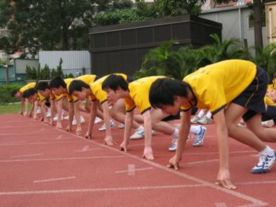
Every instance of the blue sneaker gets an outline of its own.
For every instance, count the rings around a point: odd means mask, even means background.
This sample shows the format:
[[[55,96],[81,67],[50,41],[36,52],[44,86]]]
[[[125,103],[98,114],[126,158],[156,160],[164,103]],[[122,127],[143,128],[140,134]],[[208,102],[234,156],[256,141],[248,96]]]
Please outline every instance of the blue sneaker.
[[[176,151],[177,147],[177,139],[172,139],[172,142],[168,149],[170,149],[168,150],[172,152]]]
[[[204,140],[205,136],[205,135],[207,128],[203,126],[200,126],[200,132],[197,134],[196,134],[193,144],[194,147],[197,147],[203,145]]]
[[[266,173],[271,169],[274,163],[275,159],[275,151],[273,155],[260,155],[259,161],[256,166],[253,167],[251,171],[253,174],[257,174]]]

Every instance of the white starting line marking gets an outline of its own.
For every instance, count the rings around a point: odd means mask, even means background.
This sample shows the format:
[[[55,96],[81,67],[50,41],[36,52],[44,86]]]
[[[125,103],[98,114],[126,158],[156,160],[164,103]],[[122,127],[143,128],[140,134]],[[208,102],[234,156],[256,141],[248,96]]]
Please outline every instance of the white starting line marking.
[[[10,146],[14,146],[29,145],[41,145],[56,144],[65,144],[72,143],[76,143],[76,141],[70,140],[71,141],[66,141],[54,142],[56,141],[50,142],[28,142],[30,143],[24,142],[10,143],[0,144],[0,147]]]
[[[31,157],[40,156],[44,154],[42,153],[39,153],[35,154],[29,154],[21,155],[11,156],[11,158],[18,158]]]
[[[91,148],[90,147],[89,145],[85,145],[82,149],[73,151],[76,152],[85,152],[97,150],[102,150],[102,148],[95,148],[97,147],[93,148],[95,147]]]
[[[270,180],[272,181],[256,181],[242,182],[236,184],[238,185],[253,185],[268,184],[276,184],[276,181],[274,180]]]
[[[228,206],[224,203],[215,203],[215,207],[226,207]]]
[[[53,158],[37,159],[24,159],[8,160],[0,160],[0,163],[4,163],[21,162],[27,162],[44,161],[57,161],[74,160],[79,160],[96,159],[104,159],[127,158],[126,156],[120,155],[111,155],[109,156],[99,156],[83,157],[76,157],[60,158]]]
[[[220,160],[218,159],[210,159],[212,160],[207,160],[203,161],[205,160],[201,161],[197,161],[191,162],[185,163],[189,165],[201,164],[214,162],[218,162]]]
[[[47,194],[57,194],[74,193],[93,192],[103,192],[130,191],[134,191],[153,190],[157,190],[172,189],[191,188],[204,187],[204,185],[200,184],[194,184],[192,185],[170,185],[150,186],[145,186],[129,187],[125,187],[105,188],[98,188],[78,189],[71,189],[51,190],[44,190],[24,191],[4,192],[0,192],[0,196],[9,196],[24,195],[28,195]]]
[[[53,182],[57,181],[61,181],[75,179],[77,178],[74,176],[69,176],[71,177],[66,177],[54,178],[39,180],[37,180],[33,181],[34,184],[39,183]]]
[[[132,165],[129,165],[128,168],[128,170],[123,170],[115,171],[116,174],[127,173],[130,175],[135,174],[135,172],[139,171],[143,171],[152,170],[153,168],[154,167],[139,168],[132,167]]]
[[[56,140],[58,140],[62,139],[63,135],[58,135],[60,136],[56,137]]]

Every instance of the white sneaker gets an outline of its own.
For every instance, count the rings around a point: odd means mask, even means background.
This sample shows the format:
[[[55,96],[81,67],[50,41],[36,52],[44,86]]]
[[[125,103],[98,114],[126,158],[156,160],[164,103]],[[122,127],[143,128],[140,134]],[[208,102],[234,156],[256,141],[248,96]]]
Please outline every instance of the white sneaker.
[[[58,120],[58,116],[56,115],[53,119],[53,121],[57,121]]]
[[[274,165],[275,161],[275,152],[271,153],[271,155],[263,154],[261,154],[259,158],[259,162],[252,168],[251,172],[254,174],[259,174],[268,172],[272,167]]]
[[[206,127],[202,126],[200,126],[200,132],[197,134],[196,135],[194,141],[192,145],[195,147],[197,147],[203,145],[204,140],[206,131],[207,130]]]
[[[62,119],[65,120],[69,120],[69,115],[65,116],[62,116]]]
[[[261,122],[261,125],[264,127],[270,128],[274,126],[275,125],[274,120],[270,119],[272,120],[269,120]]]
[[[213,123],[212,122],[212,119],[208,118],[205,116],[203,117],[197,121],[197,123],[204,124],[204,125],[209,124]]]
[[[85,123],[85,120],[83,116],[80,116],[80,123]]]
[[[46,117],[49,118],[51,117],[51,111],[49,111],[46,113]]]
[[[125,128],[125,124],[121,123],[118,125],[119,130],[120,129],[121,129]]]
[[[138,127],[135,131],[130,137],[130,139],[134,140],[138,139],[142,139],[144,136],[144,127],[140,126],[141,127]]]
[[[105,131],[106,129],[105,123],[97,130],[101,131]],[[113,120],[111,120],[110,123],[110,127],[113,128],[115,127],[115,124]]]
[[[77,121],[75,117],[72,122],[72,124],[73,126],[77,125]]]
[[[39,106],[36,111],[37,114],[40,114],[41,112],[41,108]]]
[[[94,123],[97,124],[103,121],[102,120],[102,119],[98,117],[96,117]]]
[[[200,118],[199,117],[195,115],[191,120],[191,123],[195,123],[193,124],[197,123]]]

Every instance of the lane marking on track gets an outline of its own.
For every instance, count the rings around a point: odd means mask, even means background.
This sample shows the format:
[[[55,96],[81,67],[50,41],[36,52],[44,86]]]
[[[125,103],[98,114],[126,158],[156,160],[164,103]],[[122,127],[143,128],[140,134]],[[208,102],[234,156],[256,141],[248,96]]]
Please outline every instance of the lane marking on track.
[[[0,163],[5,163],[22,162],[26,162],[49,161],[58,161],[75,160],[81,160],[98,159],[113,159],[122,158],[126,158],[125,156],[121,155],[112,155],[108,156],[99,156],[81,157],[77,157],[59,158],[54,158],[36,159],[25,159],[7,160],[0,160]]]
[[[224,193],[246,201],[251,202],[249,205],[261,206],[265,206],[269,204],[261,200],[245,194],[236,191],[230,190],[220,187],[215,184],[201,179],[187,174],[186,173],[173,170],[154,162],[143,159],[135,155],[119,151],[115,148],[98,143],[96,141],[90,140],[85,140],[92,143],[95,145],[100,146],[102,147],[121,154],[127,157],[130,157],[134,159],[150,165],[164,171],[168,172],[172,174],[178,175],[178,176],[205,186]],[[84,138],[82,138],[73,134],[70,135],[76,137],[82,139]],[[68,133],[58,129],[57,130],[63,133]]]
[[[60,181],[69,180],[76,179],[76,177],[74,176],[71,176],[67,177],[53,178],[38,180],[34,180],[33,182],[34,184],[38,183],[42,183],[53,182]]]
[[[276,184],[276,181],[274,180],[270,180],[266,181],[255,181],[241,182],[237,183],[237,185],[263,185],[267,184],[268,185],[272,184]]]
[[[33,142],[29,143],[25,142],[19,143],[18,144],[14,143],[0,144],[0,147],[12,146],[16,146],[29,145],[43,145],[58,144],[68,144],[77,143],[74,141],[68,141],[66,142]]]
[[[39,153],[35,154],[27,154],[19,155],[11,156],[11,158],[18,158],[31,157],[40,156],[44,154],[42,153]]]
[[[146,167],[144,168],[136,168],[125,170],[121,170],[115,171],[115,174],[121,174],[126,173],[131,174],[133,171],[135,175],[135,172],[140,171],[146,171],[155,169],[152,167]]]
[[[85,152],[99,150],[104,150],[102,148],[96,147],[91,148],[89,145],[87,145],[83,146],[81,149],[77,150],[74,150],[74,152]]]
[[[0,196],[9,196],[24,195],[28,195],[47,194],[45,195],[54,194],[77,193],[92,192],[108,192],[127,191],[135,191],[152,190],[156,190],[179,189],[192,188],[205,187],[204,185],[198,184],[192,184],[188,185],[168,185],[148,186],[126,187],[121,187],[101,188],[97,188],[77,189],[71,189],[51,190],[44,190],[24,191],[18,191],[4,192],[0,192]]]
[[[210,188],[224,193],[246,201],[250,202],[252,203],[245,206],[265,206],[269,204],[265,202],[256,198],[250,196],[239,192],[230,190],[223,188],[220,187],[210,182],[189,175],[185,173],[166,168],[166,167],[156,163],[146,160],[144,160],[139,157],[138,156],[121,152],[114,148],[95,142],[97,141],[89,140],[85,140],[87,141],[92,143],[96,145],[110,150],[117,153],[122,154],[122,157],[125,157],[132,158],[136,160],[147,164],[157,168],[164,171],[168,172],[172,174],[178,175],[178,176],[195,182],[198,183],[197,186],[206,186]],[[82,140],[84,140],[82,137],[66,132],[65,131],[60,129],[55,129],[58,131],[64,134],[69,134]],[[32,195],[34,191],[26,191],[22,193],[24,194],[27,192],[31,192]],[[46,192],[44,191],[35,191],[39,194],[41,194],[41,192]],[[2,192],[0,195],[5,195],[5,193],[10,193],[8,192]],[[20,191],[19,194],[16,194],[16,192],[11,192],[12,194],[15,193],[15,196],[16,195],[20,195]],[[119,190],[118,189],[117,187],[114,191],[115,191]],[[160,186],[156,187],[160,189]],[[47,191],[50,192],[52,191]]]
[[[200,161],[188,162],[185,164],[189,165],[204,164],[206,163],[217,162],[220,160],[218,159],[212,159],[210,160],[204,160]]]
[[[227,207],[226,203],[215,203],[215,207]]]
[[[62,139],[63,135],[60,135],[56,137],[56,140],[58,140]]]

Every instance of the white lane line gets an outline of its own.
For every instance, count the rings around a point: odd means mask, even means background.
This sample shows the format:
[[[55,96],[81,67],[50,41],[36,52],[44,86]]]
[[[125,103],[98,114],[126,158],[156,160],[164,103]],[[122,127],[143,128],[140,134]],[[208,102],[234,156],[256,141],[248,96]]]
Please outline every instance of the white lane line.
[[[146,163],[152,166],[162,170],[178,176],[188,180],[193,181],[197,183],[208,187],[224,193],[235,197],[252,203],[252,204],[260,206],[265,206],[269,204],[261,200],[245,194],[236,191],[230,190],[220,187],[215,184],[201,179],[187,174],[186,173],[173,170],[154,162],[143,159],[135,155],[119,151],[117,149],[95,142],[97,141],[89,140],[85,140],[92,143],[94,143],[93,144],[110,150],[121,154],[127,157],[129,157],[144,163]],[[73,134],[71,134],[71,135],[80,139],[82,139],[81,138]],[[56,129],[64,133],[62,130]]]
[[[144,168],[136,168],[132,170],[136,172],[137,171],[142,171],[153,170],[153,167],[148,167]],[[129,173],[130,170],[129,169],[127,170],[121,170],[115,171],[116,174],[127,173]]]
[[[62,139],[63,135],[60,135],[56,137],[56,140],[58,140]]]
[[[79,153],[85,152],[97,150],[104,150],[102,148],[98,148],[96,147],[90,148],[90,146],[88,145],[83,146],[80,150],[76,150],[73,152],[81,152]]]
[[[76,141],[70,140],[70,141],[54,142],[31,142],[27,143],[27,142],[16,143],[12,143],[0,144],[0,147],[10,146],[14,146],[29,145],[42,145],[57,144],[66,144],[71,143],[69,144],[76,143]]]
[[[189,162],[185,164],[192,165],[201,164],[208,163],[217,162],[220,160],[216,159],[213,159],[209,160],[205,160],[199,161]]]
[[[25,154],[21,155],[11,156],[11,158],[18,158],[31,157],[40,156],[44,154],[42,153],[39,153],[35,154]]]
[[[268,181],[253,181],[245,182],[235,183],[238,185],[261,185],[268,184],[268,185],[272,184],[276,184],[276,181],[275,180],[272,180]]]
[[[193,184],[191,185],[168,185],[148,186],[126,187],[122,187],[104,188],[97,188],[77,189],[71,189],[51,190],[43,190],[23,191],[18,191],[4,192],[0,192],[0,196],[8,196],[25,195],[50,194],[56,194],[75,193],[94,192],[107,192],[126,191],[135,191],[154,190],[161,190],[174,189],[178,189],[193,188],[204,187],[204,185],[198,184]]]
[[[200,155],[204,156],[209,155],[218,155],[218,152],[185,152],[185,155]],[[233,151],[229,153],[231,154],[247,154],[256,153],[256,151],[252,151],[254,150],[250,151]],[[132,146],[131,144],[130,146]]]
[[[70,176],[68,177],[53,178],[40,180],[34,180],[33,182],[34,184],[38,183],[42,183],[51,182],[60,181],[69,180],[76,179],[76,177],[74,176]]]
[[[215,203],[215,207],[226,207],[228,206],[224,203]]]
[[[109,159],[126,158],[125,156],[121,155],[111,155],[109,156],[98,156],[82,157],[76,157],[60,158],[53,158],[37,159],[24,159],[8,160],[0,160],[0,163],[5,163],[22,162],[28,162],[45,161],[57,161],[74,160],[81,160],[98,159]]]
[[[188,180],[194,181],[200,185],[203,185],[216,190],[243,200],[250,202],[255,205],[261,206],[265,206],[269,204],[261,200],[245,194],[235,191],[226,189],[218,186],[211,182],[206,181],[192,176],[185,173],[173,170],[166,167],[157,163],[143,159],[135,155],[119,151],[115,148],[98,143],[95,141],[86,139],[85,141],[89,142],[93,144],[109,150],[120,154],[124,156],[122,157],[132,158],[135,160],[142,162],[162,170],[178,176]],[[71,133],[70,135],[79,139],[83,140],[84,139],[80,137]],[[66,132],[60,129],[55,129],[58,131],[68,135],[68,132]]]

